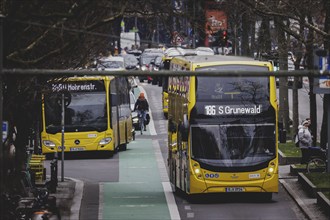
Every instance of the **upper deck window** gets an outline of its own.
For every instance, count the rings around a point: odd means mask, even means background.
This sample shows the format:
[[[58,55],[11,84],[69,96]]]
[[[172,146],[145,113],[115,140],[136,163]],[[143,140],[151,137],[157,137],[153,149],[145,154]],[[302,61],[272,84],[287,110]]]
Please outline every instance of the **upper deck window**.
[[[269,99],[269,77],[227,77],[198,76],[196,79],[196,101],[214,101],[218,100],[225,101],[238,101],[252,103],[257,104]],[[239,70],[252,71],[268,71],[267,67],[260,66],[238,65],[224,65],[220,66],[216,66],[206,67],[196,69],[196,71],[235,71]]]

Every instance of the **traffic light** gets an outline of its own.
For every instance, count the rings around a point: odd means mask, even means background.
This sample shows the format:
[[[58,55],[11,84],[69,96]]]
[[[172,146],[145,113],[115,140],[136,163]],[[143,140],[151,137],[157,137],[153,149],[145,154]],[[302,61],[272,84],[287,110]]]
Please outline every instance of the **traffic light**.
[[[225,30],[223,30],[222,37],[222,46],[226,47],[227,46],[227,42],[228,38],[227,31]]]

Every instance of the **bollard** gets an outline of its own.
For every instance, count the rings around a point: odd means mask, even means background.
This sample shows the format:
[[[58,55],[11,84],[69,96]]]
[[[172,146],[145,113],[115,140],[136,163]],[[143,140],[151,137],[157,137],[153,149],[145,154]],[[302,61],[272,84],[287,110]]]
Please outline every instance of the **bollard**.
[[[279,135],[279,142],[282,143],[286,143],[286,131],[287,130],[284,129],[280,130]]]
[[[51,169],[51,176],[49,184],[49,187],[48,188],[51,193],[56,193],[56,191],[58,184],[58,175],[57,164],[57,160],[55,159],[53,160],[52,160],[50,164],[51,164],[50,171]]]

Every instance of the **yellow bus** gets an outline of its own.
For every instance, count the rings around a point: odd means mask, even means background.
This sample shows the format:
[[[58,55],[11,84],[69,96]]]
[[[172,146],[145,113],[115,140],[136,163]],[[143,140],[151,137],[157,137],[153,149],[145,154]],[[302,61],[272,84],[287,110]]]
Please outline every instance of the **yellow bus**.
[[[49,88],[43,93],[42,114],[42,130],[41,134],[42,150],[43,154],[49,155],[61,151],[62,141],[62,112],[64,112],[64,152],[91,151],[97,151],[108,152],[110,156],[118,150],[126,150],[128,144],[132,139],[132,120],[130,106],[129,88],[129,83],[126,77],[100,76],[94,76],[92,77],[72,77],[60,80],[52,80],[49,84]],[[62,105],[62,97],[64,97],[64,105]]]
[[[186,49],[178,47],[171,47],[173,48],[168,48],[164,53],[164,55],[162,59],[162,69],[167,70],[171,69],[170,68],[170,63],[173,57],[179,56],[190,55],[214,55],[214,51],[211,49],[207,47],[200,47],[193,49]],[[162,107],[165,118],[167,118],[168,114],[168,77],[163,75],[162,80]]]
[[[181,56],[185,54],[185,49],[178,47],[172,47],[170,48],[169,48],[164,51],[164,55],[162,58],[162,69],[165,70],[169,70],[170,68],[170,62],[174,56]],[[168,86],[168,77],[163,75],[161,84],[162,86],[162,106],[164,117],[167,118],[168,114],[168,90],[167,92]]]
[[[258,77],[198,76],[173,76],[169,78],[168,145],[168,161],[170,182],[175,190],[179,189],[189,194],[244,192],[255,192],[268,200],[272,199],[272,193],[278,192],[278,129],[277,125],[278,117],[278,108],[276,94],[276,82],[273,76]],[[247,58],[228,56],[215,55],[211,56],[188,56],[174,57],[171,61],[171,71],[238,71],[242,70],[255,72],[260,71],[273,71],[273,67],[270,62],[262,62]]]

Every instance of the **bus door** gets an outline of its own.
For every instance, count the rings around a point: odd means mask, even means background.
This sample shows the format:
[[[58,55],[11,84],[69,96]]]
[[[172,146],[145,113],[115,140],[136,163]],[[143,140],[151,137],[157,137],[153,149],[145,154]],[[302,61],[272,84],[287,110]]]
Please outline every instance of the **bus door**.
[[[179,173],[178,174],[179,180],[180,188],[185,190],[186,191],[187,191],[188,177],[188,161],[187,142],[182,141],[182,134],[179,130],[177,133],[178,145],[178,160],[177,158],[178,163],[177,168]]]
[[[170,173],[170,182],[174,184],[175,188],[176,187],[178,186],[177,181],[178,180],[177,175],[179,171],[177,167],[178,163],[178,154],[179,156],[178,148],[177,135],[176,131],[170,129],[169,127],[169,141],[168,139],[169,147],[169,156],[168,160]],[[172,126],[170,120],[169,125],[170,126]],[[175,126],[174,124],[173,126]]]
[[[114,135],[113,134],[114,140],[114,149],[115,151],[120,142],[119,131],[119,121],[118,102],[118,97],[116,91],[116,87],[115,82],[113,79],[110,83],[110,118],[111,122],[110,122]]]

